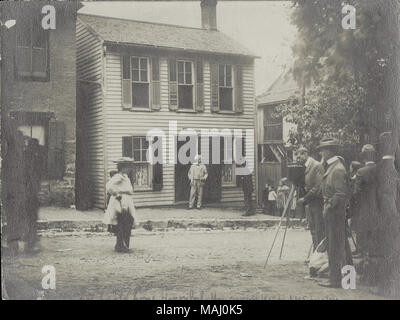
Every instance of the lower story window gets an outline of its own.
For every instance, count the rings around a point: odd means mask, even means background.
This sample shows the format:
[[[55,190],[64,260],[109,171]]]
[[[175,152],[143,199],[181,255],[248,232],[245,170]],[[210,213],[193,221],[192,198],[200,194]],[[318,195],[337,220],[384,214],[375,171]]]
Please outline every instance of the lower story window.
[[[130,137],[123,137],[123,156],[133,158],[134,162],[131,169],[130,177],[134,190],[146,190],[152,187],[152,168],[151,164],[147,160],[147,155],[149,147],[149,143],[145,137],[132,136]]]

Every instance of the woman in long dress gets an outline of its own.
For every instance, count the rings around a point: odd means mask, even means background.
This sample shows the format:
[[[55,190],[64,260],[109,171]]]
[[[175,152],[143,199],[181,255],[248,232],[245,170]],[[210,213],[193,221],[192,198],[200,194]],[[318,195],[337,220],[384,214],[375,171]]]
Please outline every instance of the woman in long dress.
[[[118,252],[129,252],[131,230],[134,224],[135,216],[135,206],[132,198],[133,192],[133,187],[128,175],[131,170],[131,166],[133,159],[125,157],[116,160],[118,173],[114,174],[106,186],[106,190],[110,197],[105,216],[104,223],[112,226],[117,238],[115,249]]]

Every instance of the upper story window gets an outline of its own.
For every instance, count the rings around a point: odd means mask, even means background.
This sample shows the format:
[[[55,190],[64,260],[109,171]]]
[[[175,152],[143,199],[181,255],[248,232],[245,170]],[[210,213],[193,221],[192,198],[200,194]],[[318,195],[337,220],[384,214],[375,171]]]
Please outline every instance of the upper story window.
[[[236,113],[244,113],[243,100],[243,66],[239,64],[231,64],[210,62],[211,84],[211,111],[215,112]]]
[[[178,87],[178,108],[183,109],[193,109],[193,63],[190,61],[177,60],[177,65]]]
[[[278,118],[274,116],[274,106],[270,106],[265,108],[264,109],[264,141],[282,141],[283,137],[283,121],[281,117],[278,117]]]
[[[127,56],[122,56],[122,103],[124,108],[129,109],[138,109],[145,108],[155,110],[159,110],[160,106],[160,92],[159,69],[159,59],[154,57],[150,59],[149,57]]]
[[[233,111],[233,90],[232,69],[232,65],[226,64],[219,64],[219,94],[220,106],[220,110],[224,110]]]
[[[42,28],[40,15],[33,17],[27,15],[17,20],[16,29],[16,45],[15,64],[16,78],[37,81],[49,81],[49,47],[48,43],[49,41],[48,32]]]

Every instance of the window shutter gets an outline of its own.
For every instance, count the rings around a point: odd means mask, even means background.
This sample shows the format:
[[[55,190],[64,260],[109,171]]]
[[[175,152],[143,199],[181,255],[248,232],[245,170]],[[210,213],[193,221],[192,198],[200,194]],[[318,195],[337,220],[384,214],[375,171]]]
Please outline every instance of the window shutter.
[[[211,81],[211,111],[214,112],[218,112],[219,110],[219,72],[218,68],[219,68],[218,64],[214,63],[210,63]]]
[[[122,56],[122,67],[121,65],[122,73],[122,105],[123,109],[131,109],[132,105],[132,89],[131,74],[130,57],[128,56]]]
[[[203,73],[203,61],[199,60],[197,61],[196,62],[196,103],[195,108],[197,112],[203,112],[204,110],[204,94]]]
[[[133,153],[132,141],[132,137],[128,136],[124,136],[126,137],[122,137],[122,156],[125,157],[132,157]]]
[[[64,142],[65,130],[63,122],[54,120],[49,120],[48,151],[48,173],[49,179],[62,179],[64,174],[65,161],[64,156]]]
[[[169,60],[169,109],[172,111],[176,111],[178,108],[178,88],[176,72],[176,60]]]
[[[237,65],[235,69],[236,70],[235,77],[235,88],[234,86],[235,94],[235,112],[239,113],[243,113],[244,109],[243,106],[243,77],[242,66],[238,65]]]
[[[160,89],[160,75],[159,68],[160,70],[159,63],[159,59],[157,58],[152,58],[151,61],[152,78],[151,85],[152,98],[151,103],[151,109],[154,110],[160,110],[161,108],[160,95],[161,94]]]

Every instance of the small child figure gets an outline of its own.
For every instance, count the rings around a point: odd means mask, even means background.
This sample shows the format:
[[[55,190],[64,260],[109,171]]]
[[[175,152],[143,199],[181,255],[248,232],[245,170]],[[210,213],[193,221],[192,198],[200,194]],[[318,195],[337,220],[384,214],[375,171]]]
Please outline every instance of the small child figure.
[[[277,213],[276,203],[277,195],[275,191],[273,186],[269,186],[270,190],[268,196],[268,201],[269,211],[271,215],[275,216]]]
[[[268,182],[265,186],[265,188],[263,190],[263,214],[267,214],[270,213],[270,209],[268,199],[270,190],[270,186]]]

